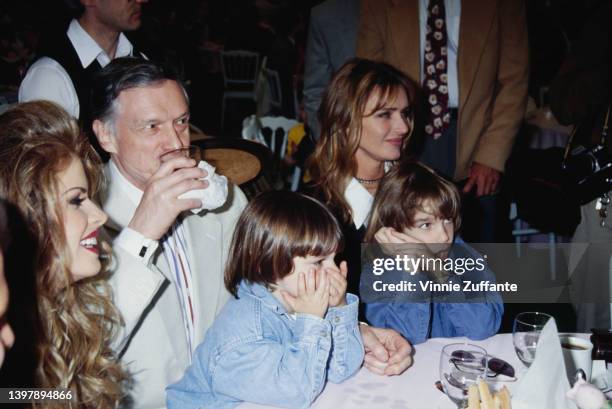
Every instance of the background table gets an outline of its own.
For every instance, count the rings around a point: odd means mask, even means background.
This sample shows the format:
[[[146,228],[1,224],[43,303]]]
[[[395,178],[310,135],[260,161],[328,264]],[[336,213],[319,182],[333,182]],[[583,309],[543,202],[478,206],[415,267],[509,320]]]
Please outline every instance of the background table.
[[[558,122],[548,107],[544,107],[531,112],[526,119],[526,123],[532,127],[532,131],[529,137],[529,147],[533,149],[545,149],[553,147],[564,147],[567,143],[572,127],[559,124]]]
[[[444,345],[460,342],[467,342],[482,346],[490,355],[504,359],[514,367],[518,378],[527,370],[519,360],[514,350],[512,339],[512,334],[500,334],[483,341],[472,341],[465,338],[435,338],[415,346],[414,362],[413,366],[399,376],[387,377],[376,375],[363,368],[352,378],[341,384],[333,384],[328,382],[323,392],[311,407],[315,409],[351,409],[355,408],[382,409],[452,409],[457,408],[446,396],[435,387],[435,382],[440,379],[438,366],[441,351]],[[239,409],[260,409],[268,407],[254,404],[242,404]],[[512,391],[517,382],[503,382]]]

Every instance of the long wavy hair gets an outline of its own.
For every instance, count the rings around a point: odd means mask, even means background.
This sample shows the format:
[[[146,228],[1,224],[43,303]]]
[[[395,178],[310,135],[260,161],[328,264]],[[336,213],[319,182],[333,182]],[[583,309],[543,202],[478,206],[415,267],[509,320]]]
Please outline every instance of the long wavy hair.
[[[355,175],[357,168],[355,156],[360,142],[363,118],[370,116],[383,107],[386,103],[395,98],[399,90],[405,90],[410,108],[415,105],[415,88],[412,82],[400,71],[388,64],[364,59],[355,58],[344,64],[334,76],[325,91],[318,113],[321,126],[321,135],[314,152],[307,165],[313,180],[314,187],[322,191],[323,199],[345,223],[351,222],[352,218],[350,207],[344,198],[344,192],[351,178]],[[372,96],[377,96],[377,101],[372,112],[365,112],[366,105]],[[414,126],[412,113],[406,117],[411,133]],[[407,144],[408,136],[403,143]]]
[[[107,270],[110,248],[108,244],[101,246],[102,270],[97,276],[75,282],[70,273],[71,257],[64,231],[58,176],[76,158],[82,162],[89,185],[89,195],[95,201],[101,186],[101,165],[99,157],[81,133],[77,124],[62,108],[50,102],[38,101],[20,104],[0,116],[0,193],[21,212],[37,245],[35,261],[37,300],[43,336],[38,346],[39,362],[37,370],[37,386],[51,388],[69,388],[76,399],[68,407],[89,408],[115,408],[124,395],[124,388],[127,377],[110,346],[117,326],[121,324],[121,318],[113,303]],[[48,403],[44,407],[65,408],[65,403]]]

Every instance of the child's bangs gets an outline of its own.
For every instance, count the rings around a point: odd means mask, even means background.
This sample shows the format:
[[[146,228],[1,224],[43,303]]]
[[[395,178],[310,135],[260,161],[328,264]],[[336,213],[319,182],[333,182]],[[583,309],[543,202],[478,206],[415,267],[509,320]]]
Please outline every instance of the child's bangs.
[[[342,234],[335,220],[329,218],[332,216],[328,217],[314,218],[307,219],[307,221],[296,229],[295,234],[289,234],[290,245],[292,248],[292,256],[297,256],[304,257],[309,255],[314,256],[324,256],[342,250],[343,246]]]
[[[432,187],[430,191],[425,193],[421,198],[420,202],[416,206],[422,211],[431,214],[440,219],[446,219],[455,221],[459,219],[460,215],[460,211],[459,198],[453,189],[445,184],[439,183]]]
[[[421,211],[432,215],[437,218],[444,219],[456,220],[460,217],[459,198],[454,188],[446,183],[442,182],[433,181],[434,183],[423,184],[419,186],[413,185],[413,190],[407,194],[408,198],[404,203],[404,213],[411,220],[407,220],[407,225],[414,228],[414,220],[416,211]],[[429,180],[426,182],[433,182]]]
[[[444,219],[452,219],[453,215],[448,202],[445,199],[445,198],[439,195],[430,195],[429,197],[425,197],[421,198],[420,202],[415,205],[416,209],[420,211],[431,215],[437,218]]]

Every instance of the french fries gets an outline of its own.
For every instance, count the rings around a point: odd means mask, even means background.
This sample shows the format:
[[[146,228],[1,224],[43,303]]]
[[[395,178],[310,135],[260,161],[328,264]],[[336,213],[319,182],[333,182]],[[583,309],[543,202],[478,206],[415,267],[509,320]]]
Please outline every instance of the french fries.
[[[468,389],[468,405],[467,409],[511,409],[511,403],[510,394],[506,386],[505,386],[499,391],[492,394],[486,382],[482,379],[476,384],[470,385]]]

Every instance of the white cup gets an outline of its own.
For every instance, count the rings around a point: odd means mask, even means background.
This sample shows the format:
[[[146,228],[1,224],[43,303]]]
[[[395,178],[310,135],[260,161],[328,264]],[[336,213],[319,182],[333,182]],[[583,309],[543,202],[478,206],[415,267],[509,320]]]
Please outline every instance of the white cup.
[[[566,335],[561,335],[560,340],[569,383],[572,384],[574,379],[575,374],[578,369],[582,369],[586,375],[586,381],[590,381],[592,369],[592,353],[593,345],[588,339]]]

